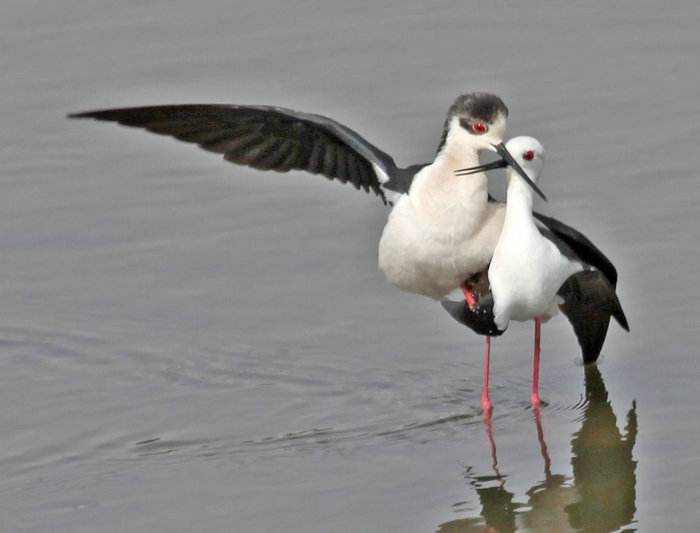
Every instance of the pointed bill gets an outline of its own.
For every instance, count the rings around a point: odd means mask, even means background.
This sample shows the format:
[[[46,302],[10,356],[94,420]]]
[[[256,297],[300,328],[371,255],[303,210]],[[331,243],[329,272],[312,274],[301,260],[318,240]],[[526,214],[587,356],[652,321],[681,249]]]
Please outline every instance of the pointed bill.
[[[504,168],[508,166],[508,163],[503,159],[501,159],[496,161],[473,167],[461,169],[455,171],[455,175],[460,176],[464,176],[495,169]]]
[[[461,176],[470,175],[479,172],[509,166],[515,170],[525,181],[543,200],[547,201],[546,197],[536,184],[534,183],[508,151],[503,143],[494,146],[497,153],[501,156],[502,160],[478,166],[457,170],[455,174]]]
[[[525,181],[543,200],[547,201],[546,197],[520,166],[508,151],[503,142],[495,146],[497,152],[509,166],[515,170]]]

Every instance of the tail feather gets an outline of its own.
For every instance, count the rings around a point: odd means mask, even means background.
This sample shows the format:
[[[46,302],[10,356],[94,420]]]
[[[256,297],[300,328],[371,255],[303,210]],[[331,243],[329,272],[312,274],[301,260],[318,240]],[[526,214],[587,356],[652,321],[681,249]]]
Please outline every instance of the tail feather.
[[[569,277],[557,293],[565,300],[560,308],[572,325],[582,351],[584,363],[595,362],[599,356],[606,337],[611,315],[625,330],[629,331],[629,326],[614,288],[600,271],[592,270],[585,270],[577,273]]]

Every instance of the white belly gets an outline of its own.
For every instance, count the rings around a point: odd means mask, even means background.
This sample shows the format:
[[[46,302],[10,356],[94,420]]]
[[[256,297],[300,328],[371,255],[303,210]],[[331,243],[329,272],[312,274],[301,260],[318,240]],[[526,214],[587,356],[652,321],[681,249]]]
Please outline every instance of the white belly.
[[[409,197],[405,196],[396,205],[384,229],[379,245],[379,265],[389,281],[403,290],[424,295],[441,301],[471,275],[486,268],[490,261],[498,239],[503,220],[503,206],[487,206],[486,202],[466,204],[460,213],[449,212],[442,216],[423,217]],[[431,209],[433,215],[437,212]]]
[[[566,279],[572,274],[582,269],[581,264],[569,260],[560,253],[552,243],[541,237],[534,226],[526,231],[514,235],[506,229],[496,250],[489,271],[489,280],[494,300],[495,323],[501,329],[505,329],[510,320],[525,321],[540,317],[546,320],[558,313],[558,306],[562,301],[557,292]]]

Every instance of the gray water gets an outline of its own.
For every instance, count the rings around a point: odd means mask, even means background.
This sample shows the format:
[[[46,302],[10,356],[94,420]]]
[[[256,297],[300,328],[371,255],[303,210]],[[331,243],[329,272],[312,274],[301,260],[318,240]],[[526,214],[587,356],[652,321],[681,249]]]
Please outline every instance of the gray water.
[[[10,532],[243,532],[694,531],[700,518],[698,304],[700,121],[698,64],[700,9],[696,2],[622,2],[565,6],[558,2],[349,2],[87,1],[35,2],[4,0],[0,22],[0,405],[0,530]],[[317,176],[255,172],[172,140],[112,125],[65,120],[66,113],[103,107],[193,102],[274,104],[320,113],[342,121],[407,165],[432,158],[447,107],[460,92],[495,91],[510,106],[509,135],[534,134],[548,148],[543,187],[550,201],[536,207],[584,231],[619,268],[618,292],[633,331],[627,334],[613,323],[598,368],[584,372],[573,332],[561,316],[544,326],[541,393],[546,404],[537,417],[529,406],[532,324],[515,324],[493,345],[493,424],[489,434],[480,409],[483,339],[456,324],[436,303],[391,287],[376,266],[376,246],[388,211],[378,199]],[[495,173],[491,187],[502,196],[504,177]]]

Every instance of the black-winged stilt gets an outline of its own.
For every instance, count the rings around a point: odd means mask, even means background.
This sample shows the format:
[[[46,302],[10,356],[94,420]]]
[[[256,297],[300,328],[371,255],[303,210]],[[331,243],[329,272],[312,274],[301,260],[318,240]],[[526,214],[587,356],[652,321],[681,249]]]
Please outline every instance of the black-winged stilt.
[[[529,185],[509,169],[506,211],[501,234],[493,254],[490,265],[473,284],[476,302],[446,302],[442,305],[458,320],[487,336],[486,368],[482,401],[485,410],[491,407],[488,391],[490,336],[503,334],[511,320],[522,321],[535,320],[535,337],[532,400],[533,405],[540,405],[540,399],[538,391],[541,323],[556,315],[561,307],[573,325],[583,352],[584,362],[589,363],[597,359],[606,335],[610,317],[614,316],[624,329],[629,330],[625,316],[615,292],[616,272],[610,263],[588,240],[573,229],[558,223],[547,229],[539,224],[532,211],[533,198]],[[508,141],[505,146],[533,182],[537,183],[544,164],[544,147],[533,137],[517,137]],[[460,176],[508,165],[504,160],[459,171]]]

